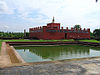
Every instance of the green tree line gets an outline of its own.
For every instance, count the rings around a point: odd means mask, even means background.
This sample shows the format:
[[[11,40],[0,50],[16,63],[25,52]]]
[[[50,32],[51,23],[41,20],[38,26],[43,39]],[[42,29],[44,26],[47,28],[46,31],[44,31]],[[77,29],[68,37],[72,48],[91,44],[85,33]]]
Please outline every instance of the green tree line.
[[[25,34],[21,32],[0,32],[0,38],[22,38],[29,37],[29,33],[27,32],[25,33],[27,34]]]

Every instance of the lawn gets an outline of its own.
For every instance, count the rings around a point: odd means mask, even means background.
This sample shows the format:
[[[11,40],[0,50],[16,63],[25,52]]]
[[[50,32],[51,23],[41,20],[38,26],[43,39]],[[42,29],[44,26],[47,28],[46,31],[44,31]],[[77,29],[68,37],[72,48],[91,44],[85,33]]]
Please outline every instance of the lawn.
[[[13,42],[53,42],[62,41],[64,42],[69,41],[75,41],[73,40],[26,40],[23,39],[19,40],[2,40],[6,42],[8,41]]]
[[[19,40],[0,40],[0,48],[1,50],[1,45],[3,41],[8,42],[6,41],[15,42],[56,42],[60,41],[64,42],[71,41],[75,41],[71,39],[72,40],[27,40],[21,39]],[[80,40],[78,41],[89,42],[93,42],[100,43],[100,41],[94,40]]]
[[[0,40],[0,50],[1,48],[1,43],[4,41],[5,42],[9,41],[10,42],[52,42],[63,41],[63,42],[70,41],[75,41],[73,40],[27,40],[21,39],[19,40]]]
[[[0,49],[1,51],[2,40],[0,40]]]
[[[100,43],[100,41],[94,40],[80,40],[78,41],[87,42],[91,42]]]

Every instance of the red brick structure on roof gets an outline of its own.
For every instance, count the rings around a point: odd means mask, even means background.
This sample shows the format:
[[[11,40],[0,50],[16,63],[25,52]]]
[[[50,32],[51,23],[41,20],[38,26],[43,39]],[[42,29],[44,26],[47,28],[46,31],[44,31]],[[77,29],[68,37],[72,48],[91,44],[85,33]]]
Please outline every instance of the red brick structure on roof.
[[[90,29],[85,29],[84,27],[83,31],[80,27],[80,29],[73,29],[75,28],[68,29],[68,27],[65,28],[67,29],[63,29],[63,27],[60,28],[60,23],[54,23],[54,18],[52,22],[53,23],[48,23],[47,26],[40,27],[32,28],[29,29],[29,37],[35,39],[40,39],[53,40],[53,39],[57,40],[64,39],[90,39]]]

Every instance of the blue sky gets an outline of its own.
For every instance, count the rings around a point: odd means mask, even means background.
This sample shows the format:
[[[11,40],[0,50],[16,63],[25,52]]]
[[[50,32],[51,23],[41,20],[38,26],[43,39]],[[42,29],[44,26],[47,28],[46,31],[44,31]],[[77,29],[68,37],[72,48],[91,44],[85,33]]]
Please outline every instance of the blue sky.
[[[55,18],[55,22],[57,22],[61,23],[61,26],[66,27],[72,27],[76,24],[80,24],[82,28],[90,28],[91,30],[92,31],[97,28],[100,28],[100,2],[99,0],[96,4],[95,0],[0,0],[0,31],[17,32],[23,32],[24,29],[29,30],[29,28],[34,27],[46,25],[46,24],[51,22],[53,15]]]

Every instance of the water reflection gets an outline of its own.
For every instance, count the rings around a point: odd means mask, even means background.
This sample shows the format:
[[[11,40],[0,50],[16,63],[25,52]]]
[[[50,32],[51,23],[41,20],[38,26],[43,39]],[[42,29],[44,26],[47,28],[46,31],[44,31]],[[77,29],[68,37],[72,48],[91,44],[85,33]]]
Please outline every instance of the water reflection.
[[[22,57],[26,62],[30,62],[45,61],[59,60],[66,59],[76,58],[87,57],[96,56],[100,56],[99,53],[100,55],[100,48],[93,47],[83,46],[75,45],[71,46],[73,45],[69,45],[67,46],[48,46],[34,47],[15,47],[17,51]]]
[[[57,46],[59,47],[55,46],[57,47],[35,47],[34,49],[30,48],[29,51],[29,52],[34,53],[37,55],[42,57],[43,59],[47,59],[48,58],[53,60],[58,59],[62,57],[64,58],[64,57],[68,58],[66,57],[71,57],[69,58],[76,56],[76,57],[79,56],[85,56],[83,55],[88,56],[89,54],[89,48],[85,48],[77,46],[72,46],[74,47],[70,46]]]

